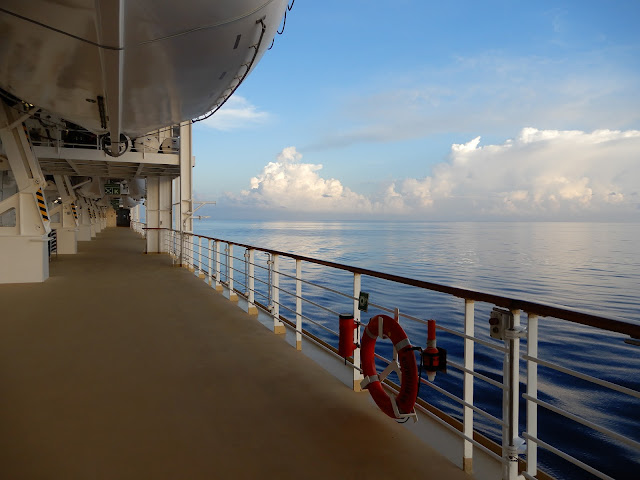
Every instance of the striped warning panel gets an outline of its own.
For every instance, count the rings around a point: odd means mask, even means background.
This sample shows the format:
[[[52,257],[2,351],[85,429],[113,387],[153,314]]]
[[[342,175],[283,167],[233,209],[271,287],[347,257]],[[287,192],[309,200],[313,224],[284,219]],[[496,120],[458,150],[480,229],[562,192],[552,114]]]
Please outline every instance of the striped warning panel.
[[[48,212],[45,201],[43,193],[41,188],[37,190],[36,194],[36,198],[38,206],[39,209],[43,220],[45,221],[49,221]]]
[[[77,212],[76,208],[75,203],[72,203],[71,205],[73,214],[75,219],[77,220],[78,218]]]

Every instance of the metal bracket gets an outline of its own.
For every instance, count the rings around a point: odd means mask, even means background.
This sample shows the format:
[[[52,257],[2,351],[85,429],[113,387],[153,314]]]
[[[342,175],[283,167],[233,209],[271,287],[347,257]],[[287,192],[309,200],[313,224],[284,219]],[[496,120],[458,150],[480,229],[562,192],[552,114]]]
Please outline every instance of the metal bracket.
[[[506,446],[505,451],[506,456],[511,460],[517,461],[518,455],[526,453],[526,443],[524,439],[520,437],[515,437],[509,445]]]
[[[510,329],[506,329],[504,332],[504,336],[506,340],[514,339],[525,338],[527,334],[527,328],[523,326],[515,326],[514,328]]]

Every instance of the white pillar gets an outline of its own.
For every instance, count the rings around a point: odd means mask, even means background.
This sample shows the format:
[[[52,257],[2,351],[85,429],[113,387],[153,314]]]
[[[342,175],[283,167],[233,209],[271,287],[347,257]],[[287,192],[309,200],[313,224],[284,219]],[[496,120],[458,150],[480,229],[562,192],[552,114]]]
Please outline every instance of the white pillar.
[[[101,212],[101,208],[97,205],[97,201],[93,201],[94,213],[95,228],[96,234],[101,233],[102,229]]]
[[[172,180],[168,177],[155,176],[157,177],[147,177],[146,221],[146,225],[148,229],[146,232],[147,246],[147,253],[159,253],[167,251],[167,246],[162,242],[163,236],[160,230],[148,230],[156,228],[171,228],[172,222],[172,207],[171,203],[172,195]]]
[[[90,227],[91,239],[96,238],[97,234],[96,226],[95,209],[94,204],[92,199],[86,199],[85,201],[89,213],[89,217]]]
[[[74,192],[70,188],[68,178],[61,175],[54,175],[54,180],[61,200],[60,223],[56,226],[57,234],[57,250],[58,254],[77,254],[77,233],[78,229],[76,215],[73,208],[75,197]]]
[[[0,136],[9,165],[17,184],[17,193],[0,202],[0,214],[15,209],[16,226],[0,227],[0,283],[13,283],[44,282],[49,276],[48,243],[47,237],[50,230],[49,213],[44,197],[44,190],[46,184],[39,165],[24,131],[20,114],[0,100]]]
[[[180,229],[189,232],[193,232],[193,220],[191,217],[193,211],[192,188],[192,171],[195,164],[195,159],[192,153],[192,126],[190,122],[185,122],[180,125],[180,150],[179,154],[180,166]]]
[[[91,213],[89,208],[89,204],[86,198],[82,197],[77,198],[78,205],[77,203],[79,217],[78,234],[78,241],[89,241],[92,239],[91,228]]]

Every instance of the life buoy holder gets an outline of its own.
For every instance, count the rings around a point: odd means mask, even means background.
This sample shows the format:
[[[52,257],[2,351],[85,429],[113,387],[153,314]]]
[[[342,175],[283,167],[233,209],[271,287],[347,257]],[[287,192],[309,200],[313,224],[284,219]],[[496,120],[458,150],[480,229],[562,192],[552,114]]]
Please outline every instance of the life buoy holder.
[[[413,409],[418,395],[418,370],[413,348],[405,332],[397,321],[386,315],[378,315],[373,317],[365,328],[361,343],[361,367],[364,378],[361,383],[361,388],[368,390],[378,407],[386,414],[392,418],[399,419],[415,416]],[[378,337],[390,339],[397,354],[400,371],[397,371],[397,365],[394,361],[382,374],[378,375],[375,364],[375,345]],[[381,382],[391,370],[396,370],[400,378],[401,384],[400,390],[397,396],[387,394],[382,386]]]

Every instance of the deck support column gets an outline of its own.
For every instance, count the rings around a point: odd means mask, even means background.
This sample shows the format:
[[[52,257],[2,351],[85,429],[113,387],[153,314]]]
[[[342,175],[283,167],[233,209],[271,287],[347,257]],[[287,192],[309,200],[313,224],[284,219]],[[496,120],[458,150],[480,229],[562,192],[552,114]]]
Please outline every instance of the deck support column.
[[[172,180],[168,177],[155,176],[147,178],[146,222],[148,230],[146,231],[147,249],[147,253],[167,253],[167,247],[162,240],[163,236],[163,230],[150,230],[161,228],[171,228],[172,222]]]
[[[93,225],[93,232],[94,230],[96,235],[102,231],[102,226],[100,216],[100,208],[95,200],[91,200],[93,217],[92,223]]]
[[[78,197],[78,205],[80,208],[79,214],[78,237],[78,241],[89,241],[92,239],[91,226],[91,215],[88,202],[85,197]]]
[[[57,250],[58,254],[77,254],[77,216],[74,212],[74,204],[75,196],[67,176],[58,175],[54,175],[54,180],[61,200],[60,211],[60,220],[57,225],[53,225],[57,232]]]
[[[0,100],[0,136],[6,155],[8,164],[16,183],[16,193],[0,200],[0,215],[7,219],[0,224],[0,263],[3,267],[0,271],[0,283],[15,283],[44,282],[49,276],[48,243],[47,236],[51,230],[48,211],[44,196],[46,183],[38,162],[25,133],[20,114]]]
[[[193,233],[193,224],[192,173],[195,163],[195,159],[192,154],[192,128],[190,122],[186,122],[180,125],[180,150],[179,154],[180,166],[180,175],[179,180],[180,188],[179,192],[180,198],[180,211],[179,215],[180,223],[180,229],[186,232]]]
[[[86,199],[85,202],[87,206],[87,209],[89,213],[89,220],[91,239],[96,238],[97,234],[96,228],[95,211],[94,204],[91,199]]]

